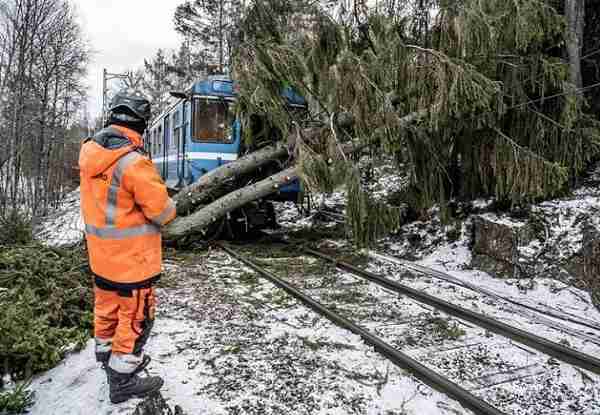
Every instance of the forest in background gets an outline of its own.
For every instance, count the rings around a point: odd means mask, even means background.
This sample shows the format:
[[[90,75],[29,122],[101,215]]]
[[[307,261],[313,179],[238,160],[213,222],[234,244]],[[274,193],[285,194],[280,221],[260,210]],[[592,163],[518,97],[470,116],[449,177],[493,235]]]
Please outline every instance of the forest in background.
[[[63,0],[2,0],[0,5],[0,218],[10,224],[19,215],[34,218],[47,214],[51,208],[56,207],[79,173],[74,169],[80,141],[86,129],[85,111],[86,91],[83,82],[89,59],[89,48],[83,40],[82,28],[78,24],[70,3]]]

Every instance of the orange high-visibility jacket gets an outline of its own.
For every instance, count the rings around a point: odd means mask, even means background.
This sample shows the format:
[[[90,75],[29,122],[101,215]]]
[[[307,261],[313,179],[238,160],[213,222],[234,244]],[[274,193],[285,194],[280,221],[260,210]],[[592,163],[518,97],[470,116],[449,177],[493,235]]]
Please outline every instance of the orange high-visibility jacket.
[[[84,222],[91,269],[96,276],[120,286],[135,288],[157,276],[161,271],[162,255],[160,227],[174,219],[176,215],[175,205],[168,195],[166,187],[153,164],[141,151],[142,137],[135,131],[119,126],[112,125],[104,129],[82,145],[79,160],[81,183],[81,206]]]

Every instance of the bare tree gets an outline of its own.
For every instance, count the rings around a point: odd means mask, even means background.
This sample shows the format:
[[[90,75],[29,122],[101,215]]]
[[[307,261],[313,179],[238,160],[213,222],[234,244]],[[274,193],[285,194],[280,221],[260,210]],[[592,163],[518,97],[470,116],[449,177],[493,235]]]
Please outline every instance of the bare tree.
[[[2,155],[0,159],[0,215],[5,215],[9,211],[17,210],[35,217],[47,213],[48,209],[57,203],[68,186],[67,177],[72,176],[71,170],[76,159],[66,148],[73,145],[73,140],[80,141],[71,134],[85,98],[85,90],[82,83],[88,58],[88,51],[70,4],[63,0],[0,0],[0,93],[4,102],[0,109],[0,131]]]
[[[135,71],[130,71],[126,72],[126,76],[120,79],[119,88],[125,88],[137,90],[141,89],[143,87],[144,79],[144,73],[142,69],[139,69]]]

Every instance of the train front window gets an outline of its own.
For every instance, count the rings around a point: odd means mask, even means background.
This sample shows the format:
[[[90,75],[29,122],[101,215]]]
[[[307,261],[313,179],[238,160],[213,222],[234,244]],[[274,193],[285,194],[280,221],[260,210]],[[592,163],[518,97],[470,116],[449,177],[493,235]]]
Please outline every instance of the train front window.
[[[195,141],[222,142],[231,142],[233,138],[232,135],[232,125],[234,117],[230,103],[224,100],[217,100],[201,98],[195,98],[193,108],[193,137]]]

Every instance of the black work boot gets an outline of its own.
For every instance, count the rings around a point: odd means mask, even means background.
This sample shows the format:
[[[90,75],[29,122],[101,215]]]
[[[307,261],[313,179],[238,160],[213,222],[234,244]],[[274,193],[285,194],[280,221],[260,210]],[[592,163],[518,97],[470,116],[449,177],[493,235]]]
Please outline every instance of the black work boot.
[[[111,352],[96,352],[96,361],[100,363],[101,363],[101,369],[105,371],[106,373],[107,379],[107,383],[109,383],[108,373],[106,372],[111,354]]]
[[[111,355],[111,354],[110,350],[109,352],[97,352],[95,353],[96,359],[97,362],[101,363],[101,364],[103,368],[107,366]]]
[[[123,402],[133,398],[141,398],[146,396],[161,389],[164,383],[163,379],[158,376],[151,376],[143,378],[139,377],[136,372],[132,373],[120,373],[107,366],[106,368],[109,385],[109,394],[111,402],[115,404]]]

